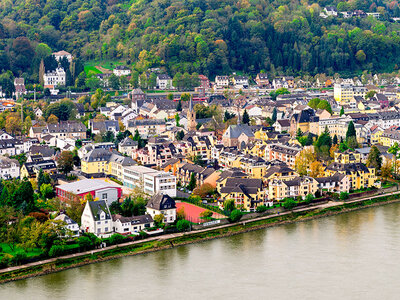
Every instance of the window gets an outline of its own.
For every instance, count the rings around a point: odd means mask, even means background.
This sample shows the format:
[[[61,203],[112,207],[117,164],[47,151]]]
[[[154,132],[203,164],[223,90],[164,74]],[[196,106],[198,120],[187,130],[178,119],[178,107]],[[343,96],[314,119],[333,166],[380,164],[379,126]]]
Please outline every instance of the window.
[[[107,194],[102,194],[102,198],[103,200],[107,199]]]
[[[98,228],[97,230],[97,234],[98,233],[102,232],[100,230],[102,229]]]
[[[105,232],[108,232],[108,227],[105,227]]]

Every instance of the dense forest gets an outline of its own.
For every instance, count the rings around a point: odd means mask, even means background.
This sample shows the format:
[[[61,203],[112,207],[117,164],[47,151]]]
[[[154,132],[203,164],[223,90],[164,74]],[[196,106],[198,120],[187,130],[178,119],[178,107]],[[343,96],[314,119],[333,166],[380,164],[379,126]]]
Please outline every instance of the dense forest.
[[[176,72],[201,73],[211,77],[236,71],[252,75],[262,70],[274,76],[280,74],[298,75],[324,73],[328,75],[339,73],[345,76],[359,73],[363,70],[374,72],[393,72],[400,66],[400,24],[392,21],[392,17],[400,16],[398,1],[387,2],[380,0],[358,0],[347,2],[320,0],[314,3],[303,0],[241,0],[237,1],[193,0],[89,0],[0,0],[0,69],[3,73],[10,69],[15,75],[23,75],[30,81],[37,81],[41,59],[47,52],[46,44],[52,51],[65,50],[72,53],[81,62],[92,60],[123,61],[141,73],[151,67],[162,67],[173,76]],[[352,17],[348,19],[338,17],[320,18],[319,13],[327,5],[337,6],[339,11],[359,9],[369,12],[381,12],[381,19]],[[72,72],[74,78],[78,72]]]

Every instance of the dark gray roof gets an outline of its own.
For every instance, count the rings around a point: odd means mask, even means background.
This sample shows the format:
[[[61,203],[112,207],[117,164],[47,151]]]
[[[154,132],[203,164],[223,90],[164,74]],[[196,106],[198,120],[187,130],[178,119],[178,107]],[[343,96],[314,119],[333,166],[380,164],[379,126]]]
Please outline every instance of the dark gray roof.
[[[100,220],[100,216],[101,212],[104,212],[105,214],[105,219],[107,220],[111,219],[111,215],[107,205],[105,201],[103,200],[100,200],[96,201],[89,201],[89,206],[93,216],[94,220],[96,221]]]
[[[146,206],[147,207],[158,210],[172,209],[176,209],[175,200],[170,197],[169,195],[165,195],[157,193],[156,195],[152,196],[152,197],[148,202]]]
[[[149,214],[138,216],[125,217],[118,214],[114,214],[116,215],[112,215],[112,220],[115,221],[119,220],[122,223],[131,223],[132,225],[143,224],[148,224],[153,222],[153,219]]]

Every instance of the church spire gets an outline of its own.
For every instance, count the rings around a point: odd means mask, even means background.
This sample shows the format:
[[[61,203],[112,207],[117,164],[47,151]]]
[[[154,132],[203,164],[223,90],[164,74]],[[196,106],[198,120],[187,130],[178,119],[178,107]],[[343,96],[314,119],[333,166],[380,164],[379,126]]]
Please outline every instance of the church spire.
[[[193,106],[192,99],[193,95],[191,94],[190,96],[189,109],[190,112],[193,111]]]

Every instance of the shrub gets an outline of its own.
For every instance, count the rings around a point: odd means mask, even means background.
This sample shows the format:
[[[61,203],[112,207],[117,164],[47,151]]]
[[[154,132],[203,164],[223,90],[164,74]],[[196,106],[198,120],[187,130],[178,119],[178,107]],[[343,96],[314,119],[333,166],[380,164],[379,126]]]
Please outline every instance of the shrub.
[[[214,213],[208,210],[206,210],[200,213],[200,217],[205,219],[210,218],[211,218],[213,214]]]
[[[147,238],[148,234],[146,232],[142,231],[140,231],[139,234],[140,238],[143,239]]]
[[[339,199],[342,200],[347,200],[349,197],[349,193],[345,192],[341,192],[339,196]]]
[[[15,254],[12,260],[15,265],[18,265],[25,261],[27,257],[27,255],[25,251],[20,251],[16,253]]]
[[[256,208],[256,212],[261,213],[265,212],[265,210],[266,212],[268,208],[266,207],[268,206],[262,205],[261,205]]]
[[[229,220],[232,222],[236,222],[240,220],[243,214],[241,211],[236,209],[232,211],[229,217]]]
[[[85,250],[90,248],[92,245],[91,239],[89,237],[85,236],[80,236],[78,239],[78,243],[80,248]]]
[[[283,207],[288,210],[292,209],[297,206],[297,204],[293,198],[287,198],[283,204]]]
[[[187,231],[190,227],[190,222],[186,220],[179,220],[176,225],[176,227],[178,230],[178,231],[182,232]]]
[[[57,257],[62,255],[64,251],[64,247],[60,245],[54,245],[50,248],[49,255],[51,257]]]
[[[235,203],[233,199],[227,199],[229,200],[225,200],[223,206],[224,204],[224,210],[229,211],[227,212],[232,212],[235,208]]]
[[[109,240],[112,245],[118,244],[123,242],[125,238],[120,234],[116,233],[112,235]]]
[[[308,204],[312,202],[315,198],[312,194],[307,194],[307,196],[305,198],[305,202]]]
[[[13,257],[11,254],[7,253],[0,259],[0,267],[4,268],[12,265]]]

